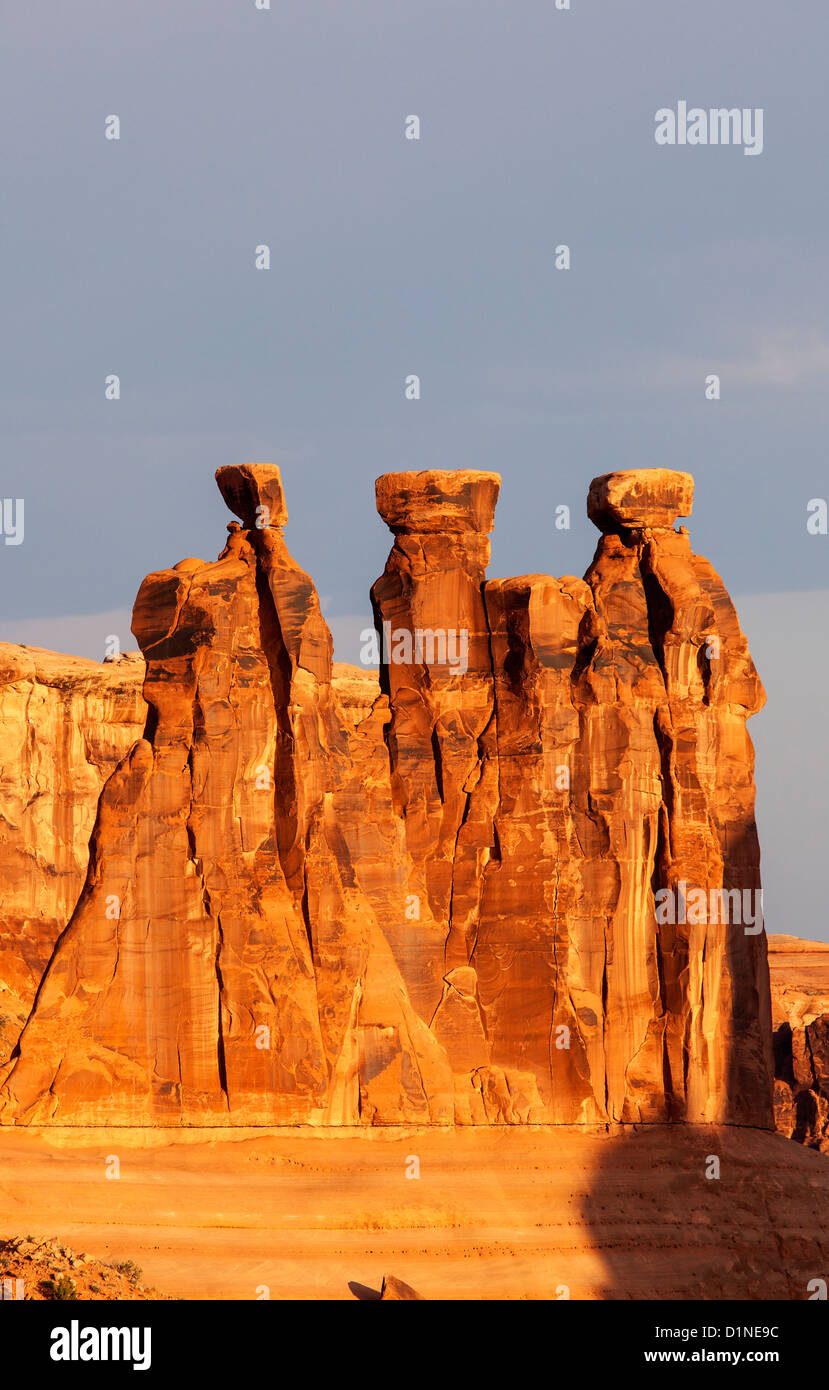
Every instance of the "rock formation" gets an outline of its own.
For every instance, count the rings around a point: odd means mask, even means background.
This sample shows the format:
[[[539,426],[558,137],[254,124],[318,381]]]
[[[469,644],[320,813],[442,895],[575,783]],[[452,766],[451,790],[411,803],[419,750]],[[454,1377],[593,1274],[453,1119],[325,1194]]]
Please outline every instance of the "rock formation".
[[[383,1281],[379,1301],[422,1301],[422,1296],[403,1281],[392,1275],[385,1275]]]
[[[104,664],[0,642],[0,901],[0,982],[29,1008],[56,941],[70,916],[84,882],[89,856],[89,842],[101,787],[143,730],[146,710],[141,693],[144,669],[140,656]]]
[[[462,678],[421,658],[395,666],[393,648],[382,675],[392,708],[387,738],[396,812],[406,822],[407,844],[446,942],[446,974],[432,1029],[445,1045],[463,1094],[471,1073],[481,1090],[487,1119],[727,1119],[769,1123],[769,1002],[764,943],[740,924],[701,921],[682,902],[687,884],[702,892],[759,893],[759,853],[753,814],[752,754],[744,723],[764,699],[732,606],[716,574],[671,524],[690,509],[691,477],[652,469],[598,478],[591,486],[587,510],[603,534],[586,581],[537,575],[482,583],[494,495],[492,475],[452,474],[389,475],[378,482],[378,508],[397,536],[384,576],[373,588],[375,611],[394,631],[443,626],[469,631],[469,673]],[[658,926],[653,899],[660,890],[675,900],[674,921]],[[481,641],[480,591],[486,612],[490,652]],[[443,581],[446,595],[442,608],[433,595]]]
[[[829,945],[781,935],[768,937],[773,1011],[775,1076],[774,1095],[776,1125],[780,1132],[808,1146],[829,1154]]]
[[[691,510],[692,478],[660,469],[606,475],[591,484],[587,510],[602,534],[587,577],[485,579],[499,477],[470,471],[388,474],[377,481],[377,508],[395,536],[387,566],[371,591],[382,656],[376,697],[369,674],[333,670],[331,640],[312,581],[289,556],[282,533],[287,517],[278,470],[264,464],[220,469],[216,480],[237,521],[217,562],[188,559],[143,581],[132,624],[146,661],[147,725],[100,793],[85,883],[12,1058],[0,1074],[3,1121],[90,1124],[426,1124],[670,1120],[771,1124],[771,1018],[747,717],[762,705],[763,693],[725,588],[674,521]]]

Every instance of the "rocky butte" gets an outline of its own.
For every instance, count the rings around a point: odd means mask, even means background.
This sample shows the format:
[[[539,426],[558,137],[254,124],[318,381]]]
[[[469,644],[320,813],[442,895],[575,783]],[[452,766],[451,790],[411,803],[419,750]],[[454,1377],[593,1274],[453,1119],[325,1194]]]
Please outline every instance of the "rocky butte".
[[[50,850],[23,826],[29,807],[7,814],[0,854],[20,902],[0,925],[4,966],[21,985],[44,969],[35,1000],[0,1078],[0,1118],[7,1123],[96,1125],[471,1124],[680,1121],[772,1126],[772,1023],[765,933],[758,927],[656,908],[691,885],[706,895],[760,893],[752,750],[745,723],[765,698],[734,610],[718,575],[674,523],[691,512],[693,479],[661,468],[609,474],[592,481],[587,511],[602,535],[586,577],[486,579],[499,476],[470,470],[387,474],[377,481],[377,508],[394,536],[388,562],[371,590],[377,632],[465,633],[465,668],[434,658],[440,647],[413,639],[408,661],[385,658],[379,676],[332,667],[332,643],[313,582],[291,557],[282,534],[287,517],[278,468],[255,463],[219,469],[216,480],[235,520],[218,560],[185,559],[141,584],[131,624],[145,660],[143,728],[135,683],[126,695],[120,734],[95,752],[86,805],[100,790],[85,870],[51,856],[81,891],[64,930],[59,908],[25,913],[22,897],[36,898]]]

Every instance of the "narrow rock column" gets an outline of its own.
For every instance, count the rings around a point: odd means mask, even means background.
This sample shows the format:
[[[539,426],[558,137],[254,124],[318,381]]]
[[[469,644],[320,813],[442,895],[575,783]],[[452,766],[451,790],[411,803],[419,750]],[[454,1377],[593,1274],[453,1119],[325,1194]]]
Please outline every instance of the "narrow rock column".
[[[479,1079],[490,1119],[571,1122],[600,1119],[603,1114],[603,1056],[598,1063],[600,1102],[595,1102],[587,1053],[588,1040],[601,1031],[601,998],[578,992],[579,962],[571,959],[571,927],[582,906],[582,850],[575,832],[572,783],[580,732],[579,714],[573,702],[571,675],[577,663],[585,615],[592,607],[591,591],[581,579],[532,575],[488,582],[484,589],[491,634],[495,686],[498,793],[491,858],[485,867],[480,916],[471,957],[477,973],[479,1000],[491,1046],[491,1068]]]
[[[456,898],[469,911],[469,899],[476,897],[479,865],[476,847],[466,845],[462,863],[457,851],[459,834],[469,808],[470,797],[484,774],[484,739],[493,714],[493,688],[488,630],[482,587],[490,554],[489,537],[501,480],[497,474],[464,470],[385,474],[376,483],[377,509],[396,537],[384,573],[371,590],[376,625],[381,641],[381,685],[390,698],[391,717],[387,732],[395,810],[405,821],[407,846],[415,866],[414,894],[425,893],[432,914],[449,928]],[[460,951],[454,963],[465,964]]]
[[[661,1083],[669,1118],[766,1125],[771,1122],[771,1026],[765,937],[760,918],[759,850],[754,815],[753,754],[745,720],[763,705],[764,695],[730,600],[709,562],[692,553],[686,529],[674,530],[675,519],[690,514],[694,482],[688,474],[652,469],[605,475],[591,483],[587,514],[604,533],[588,575],[600,628],[595,650],[579,681],[578,701],[584,714],[584,787],[581,794],[583,823],[602,825],[606,843],[594,856],[596,883],[589,897],[594,913],[603,911],[602,867],[616,866],[607,882],[604,979],[608,1109],[615,1118],[656,1118],[642,1111],[639,1096],[651,1096]]]

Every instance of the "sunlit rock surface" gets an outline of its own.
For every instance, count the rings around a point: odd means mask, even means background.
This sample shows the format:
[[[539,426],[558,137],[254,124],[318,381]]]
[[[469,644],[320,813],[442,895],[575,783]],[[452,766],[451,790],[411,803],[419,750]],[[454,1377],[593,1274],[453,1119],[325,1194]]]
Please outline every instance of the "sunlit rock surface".
[[[733,607],[716,573],[672,522],[691,511],[692,479],[663,469],[607,475],[590,486],[589,511],[602,533],[586,577],[485,578],[499,477],[473,471],[386,474],[377,482],[377,507],[395,538],[385,570],[371,589],[382,660],[379,675],[332,666],[332,642],[312,580],[292,559],[283,536],[287,515],[278,468],[260,464],[219,469],[220,491],[237,516],[218,561],[186,560],[143,581],[132,624],[146,661],[146,724],[136,686],[97,808],[85,883],[56,947],[17,1046],[0,1074],[3,1121],[96,1124],[498,1124],[684,1120],[772,1125],[772,1032],[748,719],[764,698]],[[79,709],[54,761],[74,768],[87,716]],[[4,927],[9,972],[30,971],[23,933]],[[71,832],[77,891],[79,833]],[[11,742],[25,738],[15,709]],[[42,933],[44,962],[57,934]]]

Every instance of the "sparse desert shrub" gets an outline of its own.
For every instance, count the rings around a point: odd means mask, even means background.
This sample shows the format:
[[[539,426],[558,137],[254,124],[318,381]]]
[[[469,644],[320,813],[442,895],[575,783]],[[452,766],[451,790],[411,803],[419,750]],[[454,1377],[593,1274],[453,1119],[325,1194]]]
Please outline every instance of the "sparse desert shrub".
[[[142,1274],[142,1269],[131,1259],[118,1262],[113,1262],[110,1267],[127,1278],[133,1283],[137,1283],[140,1279]]]
[[[49,1281],[49,1291],[51,1299],[62,1301],[76,1300],[78,1296],[76,1287],[74,1283],[68,1275],[64,1274],[57,1279],[53,1279]]]

